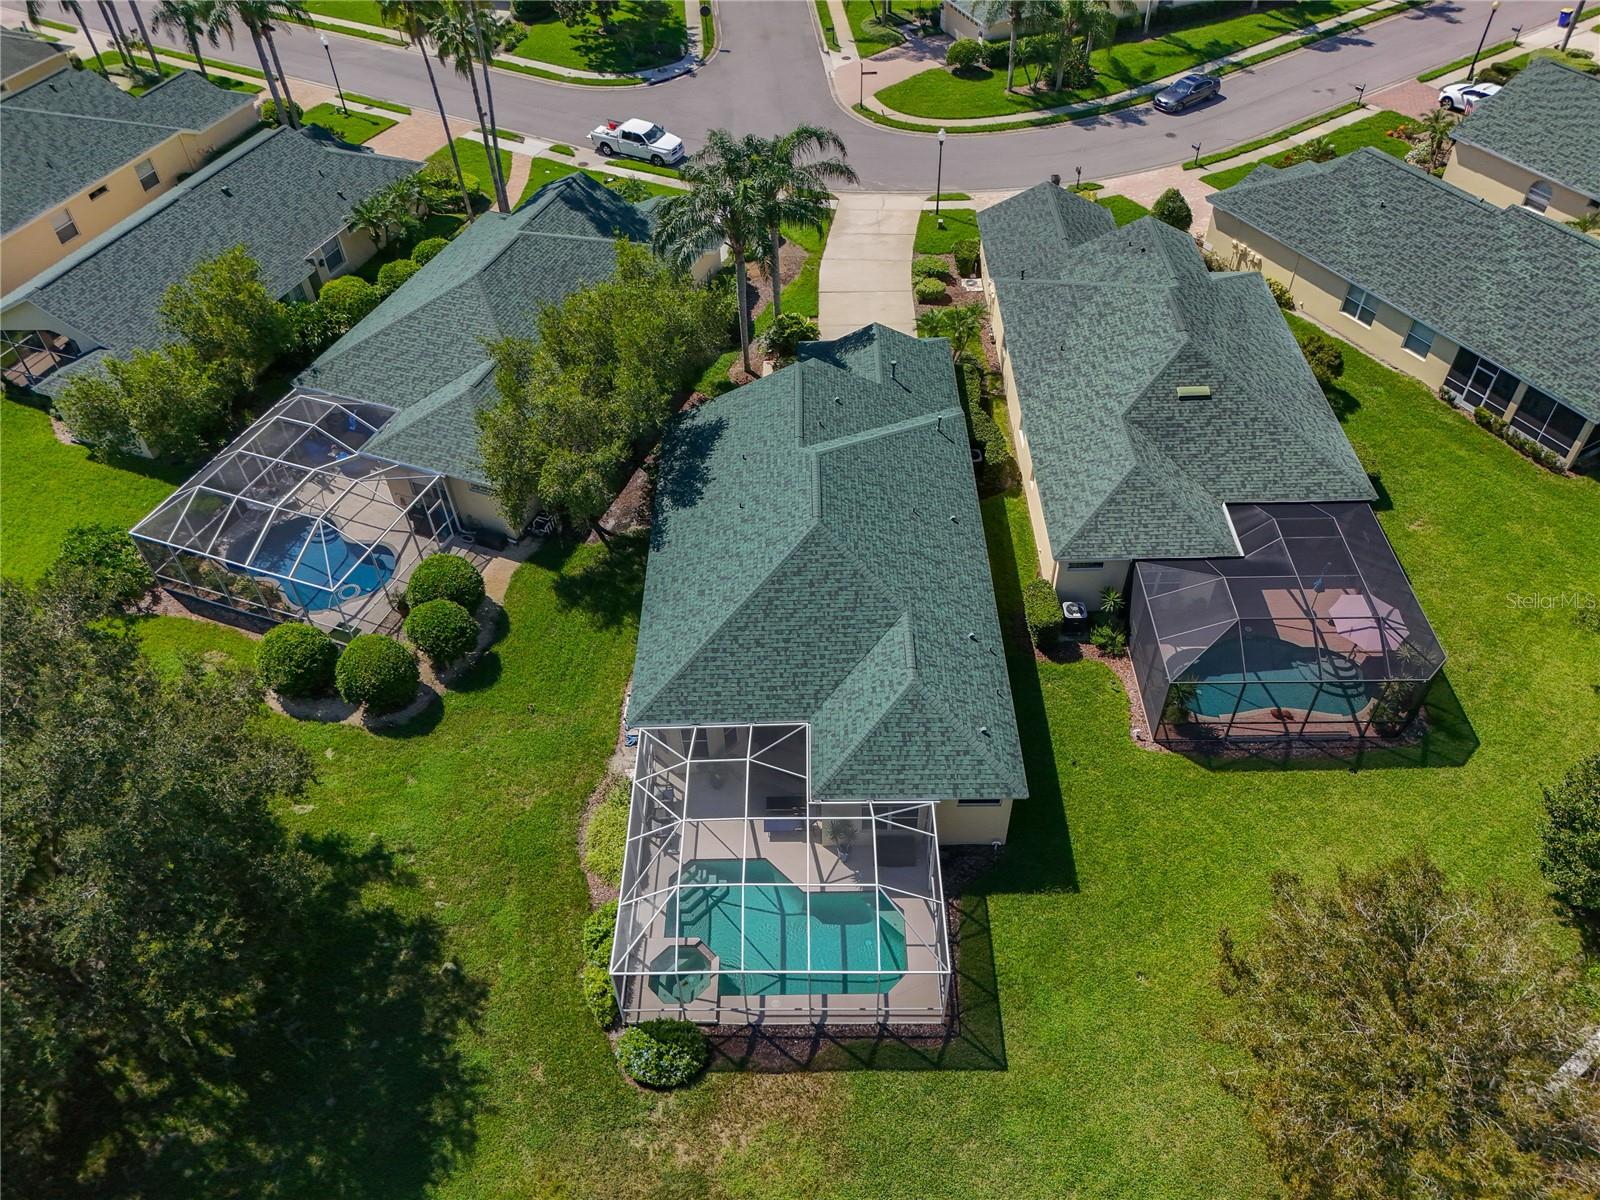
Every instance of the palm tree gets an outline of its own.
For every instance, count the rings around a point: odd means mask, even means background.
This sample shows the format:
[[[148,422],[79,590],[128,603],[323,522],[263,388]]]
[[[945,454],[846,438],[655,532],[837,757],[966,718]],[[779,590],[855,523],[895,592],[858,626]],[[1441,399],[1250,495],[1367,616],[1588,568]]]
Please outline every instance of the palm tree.
[[[158,60],[140,9],[137,3],[130,0],[130,6],[137,26],[151,62],[153,70],[159,80],[161,73],[160,64]]]
[[[754,374],[749,355],[750,333],[745,259],[748,249],[761,245],[767,229],[760,182],[756,177],[756,161],[764,149],[763,140],[752,135],[739,139],[721,128],[708,133],[705,147],[686,162],[679,175],[691,187],[689,191],[666,199],[660,204],[653,241],[658,254],[684,267],[720,240],[729,247],[736,273],[738,323],[743,367],[748,374]]]
[[[236,17],[249,33],[278,115],[278,121],[281,126],[293,128],[292,115],[284,101],[266,54],[263,38],[263,28],[270,23],[272,5],[261,0],[218,0],[218,6],[229,18]]]
[[[458,3],[445,0],[436,16],[427,23],[427,31],[440,62],[450,66],[470,84],[480,132],[487,153],[489,147],[489,136],[485,114],[474,68],[476,37],[471,23]],[[490,154],[487,158],[498,205],[503,213],[510,210],[499,173],[500,167],[498,154]]]
[[[114,46],[125,65],[131,69],[135,68],[135,63],[121,27],[120,20],[109,0],[97,0],[98,4]]]
[[[1024,0],[977,0],[972,6],[973,16],[982,24],[986,25],[1003,17],[1009,17],[1010,31],[1006,83],[1006,91],[1012,91],[1020,31],[1027,16],[1027,6]]]
[[[76,0],[62,0],[60,7],[73,16],[89,43],[97,68],[104,78],[110,78],[107,69],[101,58],[90,27],[84,17],[80,3]],[[35,0],[30,0],[27,4],[27,17],[30,22],[37,23],[39,16],[39,3]]]
[[[1439,165],[1448,157],[1453,131],[1460,119],[1454,113],[1442,108],[1434,108],[1421,113],[1416,132],[1426,159],[1425,168],[1430,170]]]
[[[268,11],[269,19],[263,23],[263,33],[287,103],[292,127],[299,128],[299,121],[294,112],[294,104],[286,75],[282,68],[276,48],[274,20],[309,25],[310,19],[305,5],[298,0],[276,0],[262,6]]]
[[[784,135],[764,143],[757,166],[766,234],[766,250],[770,256],[769,275],[772,283],[774,315],[782,315],[779,260],[782,226],[814,229],[820,233],[830,212],[828,184],[860,182],[856,172],[843,161],[847,151],[842,139],[829,128],[804,123]],[[831,151],[838,157],[813,158]]]
[[[1084,63],[1097,37],[1109,41],[1114,39],[1118,18],[1110,0],[1052,0],[1048,6],[1051,18],[1059,27],[1055,56],[1053,91],[1060,91],[1063,86],[1066,66],[1072,54],[1075,39],[1081,34],[1084,38]]]
[[[980,302],[929,309],[918,316],[916,326],[919,337],[944,337],[949,341],[953,365],[959,373],[963,359],[970,350],[981,332],[984,318],[984,307]]]
[[[503,212],[510,209],[504,176],[500,163],[500,152],[491,78],[492,50],[497,47],[503,28],[484,0],[463,0],[471,19],[482,71],[489,123],[487,144],[491,161],[495,164],[495,177],[500,205]],[[490,49],[486,49],[484,29],[486,15],[493,33]]]
[[[157,4],[152,23],[157,30],[169,30],[183,35],[189,46],[202,77],[209,78],[201,49],[202,38],[210,46],[217,47],[224,33],[232,44],[233,32],[225,9],[214,0],[162,0]]]
[[[1306,162],[1323,163],[1337,157],[1338,151],[1334,142],[1328,136],[1320,136],[1310,139],[1294,147],[1287,154],[1295,162]]]
[[[461,190],[466,221],[470,223],[474,215],[471,197],[441,98],[428,49],[429,24],[438,19],[442,5],[435,0],[378,0],[380,19],[386,25],[399,31],[417,47],[422,55],[452,163]]]
[[[1584,233],[1600,236],[1600,210],[1590,210],[1567,222],[1568,226]]]

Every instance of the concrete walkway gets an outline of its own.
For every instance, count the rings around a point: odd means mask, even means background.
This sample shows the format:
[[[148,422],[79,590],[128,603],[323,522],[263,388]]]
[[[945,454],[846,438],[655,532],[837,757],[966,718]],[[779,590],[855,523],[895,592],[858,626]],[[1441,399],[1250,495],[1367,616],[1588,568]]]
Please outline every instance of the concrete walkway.
[[[819,326],[822,339],[837,338],[875,321],[907,333],[915,333],[915,315],[910,270],[918,221],[924,205],[920,194],[842,192],[838,202],[819,272]]]

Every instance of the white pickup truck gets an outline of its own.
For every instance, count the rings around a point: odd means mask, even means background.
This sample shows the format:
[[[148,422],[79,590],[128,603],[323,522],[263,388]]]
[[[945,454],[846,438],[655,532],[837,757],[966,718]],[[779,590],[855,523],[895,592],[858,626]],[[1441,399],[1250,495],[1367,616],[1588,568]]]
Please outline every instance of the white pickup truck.
[[[681,160],[685,153],[682,139],[668,132],[658,125],[636,118],[623,121],[609,120],[592,130],[588,136],[598,153],[603,157],[620,156],[643,160],[659,166],[673,165]]]

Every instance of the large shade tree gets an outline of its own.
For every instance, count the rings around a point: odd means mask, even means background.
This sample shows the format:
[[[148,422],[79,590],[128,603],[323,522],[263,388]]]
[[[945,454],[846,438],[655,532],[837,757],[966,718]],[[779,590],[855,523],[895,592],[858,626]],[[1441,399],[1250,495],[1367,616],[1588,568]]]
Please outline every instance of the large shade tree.
[[[1221,987],[1236,1003],[1225,1036],[1243,1055],[1243,1065],[1222,1075],[1225,1088],[1242,1098],[1290,1197],[1536,1197],[1587,1200],[1600,1192],[1600,1093],[1591,1081],[1550,1087],[1555,1073],[1584,1040],[1584,1014],[1569,1007],[1574,965],[1554,949],[1524,896],[1498,884],[1482,892],[1451,885],[1421,852],[1362,873],[1342,871],[1331,884],[1317,888],[1288,873],[1275,876],[1264,926],[1249,946],[1221,933]]]
[[[689,159],[680,170],[680,177],[691,186],[688,190],[663,200],[657,212],[654,242],[657,252],[683,267],[720,243],[727,244],[735,267],[737,316],[742,362],[746,373],[754,373],[749,352],[751,337],[746,260],[753,250],[764,249],[769,230],[764,184],[758,168],[766,143],[752,134],[739,139],[722,128],[709,131],[704,148]]]
[[[779,262],[783,227],[810,229],[821,233],[831,213],[829,185],[859,182],[857,172],[844,161],[847,153],[843,140],[832,130],[818,125],[801,124],[785,134],[764,142],[754,162],[758,180],[775,315],[782,314],[782,283]]]

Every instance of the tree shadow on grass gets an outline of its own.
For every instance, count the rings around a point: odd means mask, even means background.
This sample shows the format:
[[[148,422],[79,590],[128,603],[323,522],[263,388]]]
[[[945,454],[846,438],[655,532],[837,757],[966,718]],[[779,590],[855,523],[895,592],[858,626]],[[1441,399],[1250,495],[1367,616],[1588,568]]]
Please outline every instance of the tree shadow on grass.
[[[381,843],[358,852],[340,837],[300,840],[323,877],[305,910],[286,919],[275,970],[232,1047],[226,1076],[196,1083],[219,1096],[220,1118],[209,1128],[164,1147],[157,1170],[166,1179],[148,1195],[384,1198],[422,1194],[474,1143],[483,1076],[460,1052],[458,1036],[477,1024],[487,990],[449,959],[438,923],[365,899],[367,888],[415,885]]]
[[[669,4],[662,0],[636,0],[615,14],[608,29],[602,30],[598,24],[591,24],[574,34],[573,44],[589,70],[622,73],[668,65],[686,53],[688,41],[682,6]]]
[[[636,618],[641,604],[649,538],[647,530],[611,535],[601,551],[580,567],[568,568],[567,564],[575,548],[569,544],[547,544],[531,560],[556,572],[553,588],[557,602],[562,608],[577,608],[586,611],[604,628],[616,627]]]

